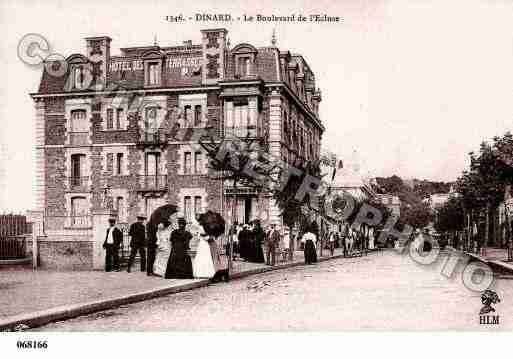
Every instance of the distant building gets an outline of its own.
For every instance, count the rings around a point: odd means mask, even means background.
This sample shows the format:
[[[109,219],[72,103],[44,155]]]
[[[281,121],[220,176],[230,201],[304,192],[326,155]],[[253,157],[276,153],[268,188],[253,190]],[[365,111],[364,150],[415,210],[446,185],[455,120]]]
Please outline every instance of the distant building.
[[[450,199],[459,195],[457,192],[456,193],[452,187],[448,193],[438,193],[432,194],[427,198],[423,202],[428,204],[432,211],[435,211],[439,209]]]

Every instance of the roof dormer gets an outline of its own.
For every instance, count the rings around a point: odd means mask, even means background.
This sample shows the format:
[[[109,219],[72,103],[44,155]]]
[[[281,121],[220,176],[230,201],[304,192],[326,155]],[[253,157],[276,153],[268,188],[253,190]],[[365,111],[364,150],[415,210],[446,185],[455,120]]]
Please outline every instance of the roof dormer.
[[[234,59],[235,69],[235,78],[243,78],[252,77],[256,76],[256,70],[255,66],[256,62],[256,57],[258,50],[253,46],[249,44],[245,43],[241,43],[233,48],[231,51],[231,55],[232,55]]]

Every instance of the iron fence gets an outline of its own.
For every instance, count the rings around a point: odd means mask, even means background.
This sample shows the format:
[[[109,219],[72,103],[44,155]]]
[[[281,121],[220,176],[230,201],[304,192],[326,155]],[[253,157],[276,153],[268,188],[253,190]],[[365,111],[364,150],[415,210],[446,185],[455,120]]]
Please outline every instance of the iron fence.
[[[0,216],[0,237],[16,236],[17,235],[31,233],[31,227],[24,215],[5,214]]]
[[[0,259],[18,259],[25,258],[27,253],[26,242],[26,235],[17,235],[19,236],[14,236],[0,237]]]

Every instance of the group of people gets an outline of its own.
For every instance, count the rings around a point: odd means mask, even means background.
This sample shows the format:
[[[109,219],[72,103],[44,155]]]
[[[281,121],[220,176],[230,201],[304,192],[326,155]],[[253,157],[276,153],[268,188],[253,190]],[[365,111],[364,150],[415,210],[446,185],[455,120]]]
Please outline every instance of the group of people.
[[[167,278],[187,279],[192,278],[215,278],[226,271],[226,266],[222,262],[215,237],[205,234],[200,224],[196,222],[191,226],[194,233],[186,229],[187,223],[185,219],[176,214],[158,224],[155,243],[150,243],[147,237],[147,229],[144,223],[146,217],[142,215],[137,216],[137,221],[130,225],[129,231],[130,241],[130,255],[128,261],[127,272],[130,272],[138,252],[140,256],[140,271],[146,271],[149,276],[155,275]],[[105,270],[110,271],[114,270],[119,271],[119,249],[123,239],[123,234],[120,229],[115,226],[116,220],[110,219],[103,246],[106,251],[105,262]],[[192,239],[197,240],[196,247],[196,254],[192,260],[190,253]]]
[[[265,261],[264,253],[262,245],[265,243],[265,233],[261,225],[259,220],[255,220],[247,224],[241,225],[243,224],[234,223],[229,233],[232,239],[233,257],[235,259],[239,258],[245,261],[257,263],[264,263]],[[226,242],[226,253],[230,254],[230,242]]]
[[[367,251],[375,249],[375,233],[373,229],[369,227],[360,228],[359,230],[356,230],[347,226],[341,232],[337,231],[328,231],[326,243],[328,248],[333,256],[336,247],[343,248],[343,255],[348,256],[352,255],[356,252],[360,253],[367,253]]]
[[[235,260],[240,259],[244,261],[256,263],[265,263],[274,267],[281,254],[282,260],[293,260],[294,242],[289,230],[286,226],[283,233],[278,229],[276,223],[271,223],[267,231],[262,228],[260,220],[255,220],[246,225],[235,223],[232,227],[229,234],[233,242],[226,243],[226,253],[230,254],[230,245],[233,249],[233,254],[232,258]]]
[[[214,278],[219,273],[227,270],[227,258],[231,253],[234,260],[238,258],[247,262],[262,263],[274,266],[279,259],[292,261],[297,241],[301,243],[306,264],[317,263],[317,249],[324,244],[333,256],[335,248],[339,247],[343,249],[344,256],[350,256],[356,251],[363,253],[374,248],[374,231],[369,228],[354,229],[347,226],[341,231],[330,231],[321,236],[315,222],[311,223],[301,235],[293,233],[285,226],[281,232],[275,223],[271,223],[267,231],[262,228],[260,219],[244,225],[236,223],[227,231],[232,241],[226,241],[225,251],[228,256],[221,256],[215,236],[205,234],[201,225],[194,219],[187,229],[186,220],[175,214],[163,220],[158,225],[154,243],[146,239],[147,229],[144,223],[146,218],[142,215],[137,217],[137,221],[130,226],[128,233],[130,237],[130,252],[127,271],[131,271],[137,252],[140,256],[141,271],[147,271],[147,275],[157,275],[167,278]],[[115,225],[115,219],[110,219],[104,243],[106,254],[105,271],[119,270],[119,247],[122,242],[123,234]],[[191,259],[190,252],[192,240],[196,246],[196,255]]]

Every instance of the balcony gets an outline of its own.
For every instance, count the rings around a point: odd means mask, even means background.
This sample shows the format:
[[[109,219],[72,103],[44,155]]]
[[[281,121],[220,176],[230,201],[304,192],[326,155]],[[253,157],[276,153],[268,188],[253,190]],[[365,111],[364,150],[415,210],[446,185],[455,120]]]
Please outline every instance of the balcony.
[[[69,144],[75,146],[84,146],[89,145],[89,132],[70,132],[69,135]]]
[[[90,190],[89,177],[87,176],[75,176],[71,177],[67,177],[65,180],[65,187],[66,191],[71,192],[87,192]]]
[[[168,188],[167,175],[141,175],[137,177],[137,190],[140,192],[166,192]]]
[[[259,129],[255,126],[248,126],[246,127],[225,127],[224,130],[224,134],[225,138],[256,138],[260,136]]]
[[[161,147],[161,148],[166,146],[168,141],[166,131],[157,130],[155,131],[143,131],[139,136],[137,143],[138,147]]]
[[[45,230],[50,230],[77,229],[92,229],[92,220],[91,215],[85,214],[84,215],[54,216],[45,216]]]

